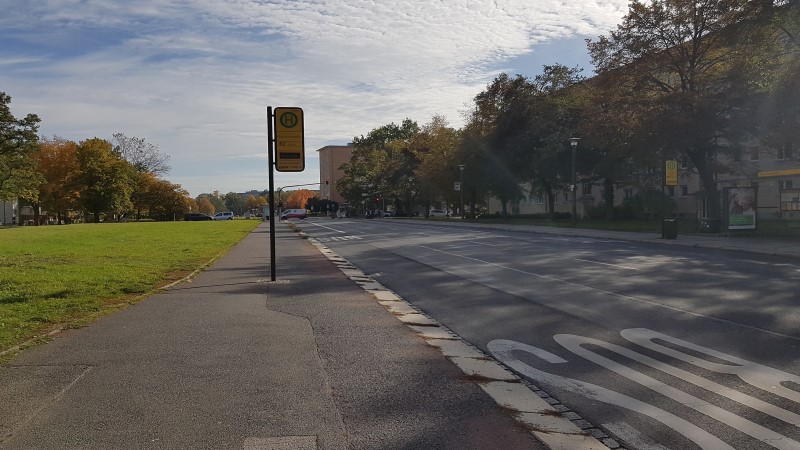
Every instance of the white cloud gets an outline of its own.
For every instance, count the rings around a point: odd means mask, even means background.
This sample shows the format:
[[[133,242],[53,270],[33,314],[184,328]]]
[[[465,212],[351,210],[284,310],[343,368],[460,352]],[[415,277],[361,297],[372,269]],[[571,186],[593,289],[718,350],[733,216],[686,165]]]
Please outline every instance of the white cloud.
[[[326,144],[343,143],[380,125],[409,118],[424,124],[435,114],[444,114],[453,126],[460,126],[463,107],[497,74],[498,68],[513,58],[536,53],[537,45],[577,36],[594,36],[611,30],[627,10],[627,0],[565,2],[558,0],[410,0],[389,2],[348,0],[287,1],[267,0],[178,0],[172,1],[53,0],[42,2],[15,2],[0,19],[0,38],[15,45],[0,51],[0,89],[13,97],[12,109],[18,114],[34,112],[43,117],[41,132],[77,140],[119,132],[148,139],[172,157],[170,180],[184,185],[193,195],[211,191],[242,191],[260,187],[245,184],[267,177],[250,156],[265,153],[265,106],[303,106],[305,113],[307,154]],[[290,185],[319,179],[310,165],[303,174],[281,175]]]

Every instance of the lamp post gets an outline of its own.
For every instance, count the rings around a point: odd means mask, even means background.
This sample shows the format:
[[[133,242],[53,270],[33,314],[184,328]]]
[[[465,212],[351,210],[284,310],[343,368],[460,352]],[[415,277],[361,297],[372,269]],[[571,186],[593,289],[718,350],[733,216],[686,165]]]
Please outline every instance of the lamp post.
[[[459,185],[460,199],[460,209],[461,215],[462,221],[465,217],[464,212],[463,189],[464,189],[463,180],[463,173],[465,166],[464,164],[463,164],[458,165],[458,166],[460,170],[460,181]]]
[[[580,139],[574,137],[569,139],[571,144],[572,152],[572,201],[571,216],[572,224],[576,225],[577,205],[576,199],[577,195],[576,155],[576,151],[578,143]]]

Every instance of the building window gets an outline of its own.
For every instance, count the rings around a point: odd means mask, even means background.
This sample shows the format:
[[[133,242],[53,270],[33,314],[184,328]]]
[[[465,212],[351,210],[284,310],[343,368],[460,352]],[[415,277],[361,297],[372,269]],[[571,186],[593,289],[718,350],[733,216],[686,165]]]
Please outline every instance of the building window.
[[[785,180],[780,180],[779,183],[779,189],[782,190],[788,190],[793,189],[793,180],[791,179],[787,179]]]
[[[752,150],[751,148],[750,159],[752,161],[759,161],[759,149],[757,148],[753,148]]]
[[[792,143],[786,143],[778,149],[777,159],[782,160],[791,160],[793,157],[793,147]]]
[[[592,183],[589,183],[586,182],[582,183],[582,191],[584,195],[591,195],[592,193],[592,187],[593,187]]]
[[[688,197],[689,194],[688,187],[689,186],[683,185],[681,187],[681,196],[684,197]]]
[[[667,189],[667,196],[670,197],[674,197],[675,195],[675,187],[673,186],[668,186]]]
[[[632,198],[633,196],[633,190],[631,189],[624,189],[624,198],[627,199]]]
[[[688,167],[688,161],[686,157],[681,157],[679,161],[680,167],[682,169],[687,169]]]

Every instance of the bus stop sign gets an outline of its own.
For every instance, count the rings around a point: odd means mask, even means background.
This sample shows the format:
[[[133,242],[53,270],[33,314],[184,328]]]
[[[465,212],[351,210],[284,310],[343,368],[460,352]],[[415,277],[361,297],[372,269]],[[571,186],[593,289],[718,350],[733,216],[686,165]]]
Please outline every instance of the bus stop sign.
[[[275,140],[276,144],[275,149],[276,154],[275,161],[275,167],[278,172],[303,172],[305,167],[304,146],[304,132],[303,109],[295,107],[277,107],[274,114],[275,120]]]

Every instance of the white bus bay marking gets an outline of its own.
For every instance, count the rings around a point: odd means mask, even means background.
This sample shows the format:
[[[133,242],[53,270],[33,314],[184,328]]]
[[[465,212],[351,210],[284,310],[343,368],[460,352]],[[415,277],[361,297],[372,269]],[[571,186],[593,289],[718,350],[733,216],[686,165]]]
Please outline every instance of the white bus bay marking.
[[[669,412],[634,398],[600,386],[553,374],[536,369],[524,363],[512,355],[512,351],[520,351],[532,354],[552,363],[566,363],[567,361],[542,349],[517,342],[505,340],[493,340],[488,345],[489,351],[499,360],[511,368],[528,377],[539,382],[548,384],[586,397],[590,399],[625,408],[642,414],[660,422],[694,442],[704,450],[734,450],[731,446],[697,426]]]
[[[739,430],[771,446],[781,449],[800,449],[800,443],[682,391],[586,349],[581,345],[597,345],[700,387],[708,391],[737,402],[793,425],[800,427],[800,415],[726,387],[691,373],[620,346],[590,338],[565,334],[554,335],[557,342],[573,353],[608,369],[669,398]],[[721,440],[690,423],[670,413],[630,397],[596,385],[548,373],[531,367],[512,355],[512,351],[526,352],[554,364],[567,362],[563,358],[541,349],[521,343],[504,340],[496,340],[489,343],[489,349],[498,359],[519,372],[535,380],[553,385],[590,398],[638,412],[654,419],[682,434],[705,449],[732,448]],[[800,377],[646,329],[629,329],[620,332],[624,338],[634,343],[705,369],[725,374],[734,374],[751,385],[799,403],[800,393],[782,386],[781,382],[800,382]],[[656,344],[652,339],[658,339],[726,361],[732,365],[715,363]]]

